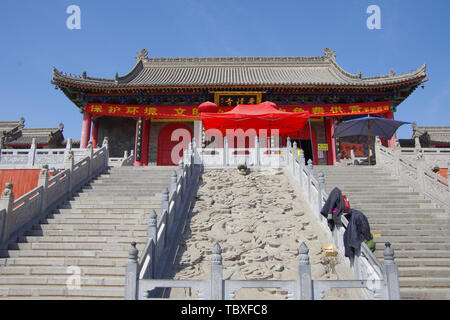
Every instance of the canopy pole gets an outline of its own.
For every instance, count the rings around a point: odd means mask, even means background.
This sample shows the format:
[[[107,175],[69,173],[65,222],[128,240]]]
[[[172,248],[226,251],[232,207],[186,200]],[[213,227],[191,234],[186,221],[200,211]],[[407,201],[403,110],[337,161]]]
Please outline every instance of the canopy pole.
[[[310,117],[308,117],[309,127],[310,138],[312,155],[313,162],[315,165],[314,152],[314,148],[313,144],[311,126],[311,122]]]

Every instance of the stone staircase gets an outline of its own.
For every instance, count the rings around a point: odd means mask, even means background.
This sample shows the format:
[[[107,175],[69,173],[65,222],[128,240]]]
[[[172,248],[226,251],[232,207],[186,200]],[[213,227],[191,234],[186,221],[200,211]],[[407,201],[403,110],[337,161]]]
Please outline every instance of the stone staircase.
[[[345,167],[333,166],[316,166],[313,171],[316,178],[320,171],[325,172],[326,188],[328,193],[335,187],[339,187],[344,194],[348,196],[352,207],[364,213],[369,221],[372,233],[379,233],[374,239],[377,245],[376,256],[382,262],[384,245],[387,241],[391,242],[399,270],[400,292],[402,299],[450,299],[450,219],[443,209],[438,208],[429,200],[379,167],[357,166]]]
[[[162,190],[169,187],[171,174],[177,167],[120,167],[110,169],[108,173],[103,174],[84,187],[69,200],[53,211],[40,224],[36,225],[14,244],[10,245],[7,251],[0,252],[0,299],[124,299],[125,267],[131,242],[136,241],[138,250],[142,252],[145,246],[149,212],[153,209],[159,214],[161,202]],[[80,287],[76,287],[78,274]]]

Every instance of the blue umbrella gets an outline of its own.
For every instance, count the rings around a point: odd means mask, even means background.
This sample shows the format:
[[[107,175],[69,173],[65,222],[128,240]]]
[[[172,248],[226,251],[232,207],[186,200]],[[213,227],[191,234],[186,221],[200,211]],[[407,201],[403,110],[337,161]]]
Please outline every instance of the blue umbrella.
[[[370,135],[378,136],[385,139],[390,139],[398,128],[402,125],[406,124],[410,124],[410,122],[406,122],[393,120],[384,118],[374,117],[367,117],[359,118],[346,121],[341,123],[336,126],[335,131],[333,137],[343,137],[359,135],[368,136],[369,150],[370,150]],[[370,151],[369,152],[369,166],[370,164]]]

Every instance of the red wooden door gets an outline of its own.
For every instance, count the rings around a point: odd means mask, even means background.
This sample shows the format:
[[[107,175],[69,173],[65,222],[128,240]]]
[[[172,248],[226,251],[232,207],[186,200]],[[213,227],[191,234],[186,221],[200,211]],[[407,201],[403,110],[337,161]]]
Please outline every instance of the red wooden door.
[[[184,124],[180,123],[171,123],[162,128],[158,136],[158,146],[157,165],[162,166],[173,166],[178,165],[179,159],[181,159],[183,155],[183,149],[187,147],[189,143],[192,139],[192,132],[189,127]],[[179,131],[175,132],[177,133],[174,137],[175,141],[172,141],[172,136],[173,132],[178,129],[185,129],[181,132],[184,132],[189,136],[184,138],[180,136]],[[180,151],[175,155],[172,160],[172,151],[175,147]]]

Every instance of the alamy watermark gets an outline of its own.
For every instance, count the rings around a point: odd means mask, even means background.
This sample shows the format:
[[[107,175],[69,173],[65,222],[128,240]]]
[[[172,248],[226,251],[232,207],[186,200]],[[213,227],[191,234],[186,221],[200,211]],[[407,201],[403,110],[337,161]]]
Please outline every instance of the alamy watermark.
[[[81,29],[81,10],[79,6],[75,5],[71,5],[67,7],[66,12],[66,13],[70,15],[67,19],[66,21],[66,25],[69,30],[72,30],[77,29],[77,30]]]
[[[377,30],[381,29],[381,10],[379,6],[377,5],[371,5],[367,8],[366,13],[371,15],[366,19],[366,25],[369,30],[372,30],[377,29]]]
[[[66,284],[68,290],[80,290],[81,288],[81,268],[77,266],[69,266],[66,271],[66,273],[71,274],[67,279]]]

